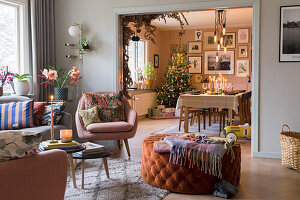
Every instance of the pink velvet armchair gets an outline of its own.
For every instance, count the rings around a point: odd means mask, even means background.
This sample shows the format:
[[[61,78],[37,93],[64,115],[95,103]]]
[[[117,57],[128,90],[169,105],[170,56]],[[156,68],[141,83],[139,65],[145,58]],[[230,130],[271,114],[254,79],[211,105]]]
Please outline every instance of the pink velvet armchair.
[[[27,158],[23,158],[2,162],[0,162],[0,199],[11,200],[42,200],[63,200],[64,198],[65,191],[67,179],[68,166],[67,155],[64,151],[60,150],[49,150]]]
[[[126,97],[123,97],[123,101],[125,109],[125,121],[114,122],[96,123],[91,124],[84,128],[82,120],[78,113],[78,109],[83,110],[85,109],[85,103],[83,98],[81,97],[80,101],[79,101],[77,110],[75,116],[77,131],[79,138],[89,140],[87,141],[106,140],[117,140],[118,142],[119,148],[121,148],[122,141],[124,141],[129,158],[130,156],[130,152],[129,148],[128,139],[134,137],[136,133],[138,123],[138,119],[136,111],[131,108]],[[96,92],[100,94],[103,93],[108,93],[106,92]]]

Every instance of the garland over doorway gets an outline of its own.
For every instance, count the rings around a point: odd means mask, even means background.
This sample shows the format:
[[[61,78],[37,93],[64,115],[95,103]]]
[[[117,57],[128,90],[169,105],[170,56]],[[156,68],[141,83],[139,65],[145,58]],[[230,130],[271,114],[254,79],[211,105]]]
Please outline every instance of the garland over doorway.
[[[155,44],[155,36],[156,38],[155,32],[157,29],[157,27],[151,24],[152,21],[157,19],[166,21],[167,18],[172,18],[178,21],[182,30],[182,33],[184,33],[184,29],[183,26],[188,24],[187,20],[182,12],[173,12],[169,13],[154,14],[138,15],[124,15],[121,17],[121,21],[123,41],[122,57],[123,61],[123,88],[123,93],[127,98],[131,98],[130,97],[127,90],[132,83],[133,83],[130,70],[128,66],[128,62],[129,58],[127,50],[131,37],[135,35],[135,31],[129,26],[130,22],[136,30],[137,34],[141,32],[141,27],[144,26],[145,28],[145,33],[144,35],[145,39],[150,41]]]

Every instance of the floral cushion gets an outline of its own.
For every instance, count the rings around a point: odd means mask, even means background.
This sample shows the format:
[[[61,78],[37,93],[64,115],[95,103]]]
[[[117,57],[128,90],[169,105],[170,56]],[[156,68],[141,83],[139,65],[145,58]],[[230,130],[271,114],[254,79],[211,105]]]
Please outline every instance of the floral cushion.
[[[99,108],[98,109],[98,114],[101,121],[105,122],[109,122],[124,121],[125,117],[124,111],[123,96],[121,92],[111,92],[109,93],[102,94],[92,93],[83,93],[83,97],[85,102],[85,109],[89,109],[95,107]]]
[[[30,156],[36,154],[36,151],[42,139],[42,134],[40,133],[33,132],[15,131],[11,130],[13,131],[6,131],[0,132],[0,161],[4,161],[19,158]]]
[[[81,117],[84,124],[84,127],[88,126],[90,124],[95,123],[99,123],[103,122],[99,119],[98,110],[98,108],[97,107],[93,107],[93,108],[86,110],[78,110],[78,112]]]
[[[54,124],[56,124],[58,123],[62,116],[62,114],[65,108],[65,104],[63,103],[56,103],[58,104],[53,104],[53,116]],[[51,125],[51,105],[50,105],[45,106],[45,107],[43,115],[40,120],[40,125]]]

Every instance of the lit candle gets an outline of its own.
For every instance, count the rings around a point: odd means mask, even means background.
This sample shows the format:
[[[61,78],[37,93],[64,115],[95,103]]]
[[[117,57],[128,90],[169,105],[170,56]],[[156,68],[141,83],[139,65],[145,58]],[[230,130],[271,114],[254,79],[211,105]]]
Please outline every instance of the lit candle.
[[[54,143],[55,142],[54,133],[54,128],[53,113],[53,101],[54,97],[52,94],[50,97],[51,103],[50,101],[51,105],[51,142]]]
[[[64,129],[60,130],[60,137],[61,141],[65,143],[73,141],[72,140],[72,129]]]

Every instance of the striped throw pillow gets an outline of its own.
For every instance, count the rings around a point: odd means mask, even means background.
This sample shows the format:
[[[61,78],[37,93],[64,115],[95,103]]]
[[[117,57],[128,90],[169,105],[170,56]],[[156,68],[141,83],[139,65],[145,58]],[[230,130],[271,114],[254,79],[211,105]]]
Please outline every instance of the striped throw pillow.
[[[11,102],[7,103],[0,103],[0,130],[8,130],[26,128],[33,127],[34,122],[33,115],[33,100],[28,100],[30,101]]]

